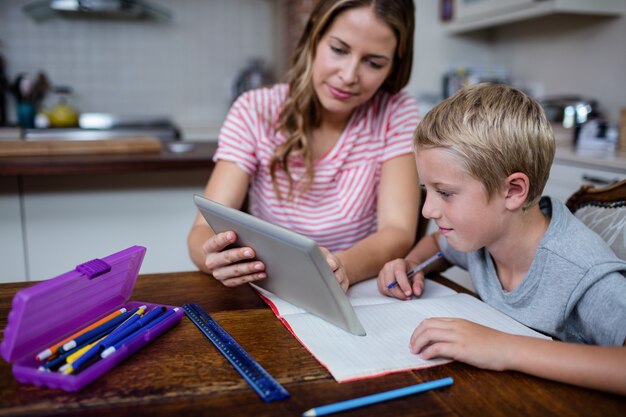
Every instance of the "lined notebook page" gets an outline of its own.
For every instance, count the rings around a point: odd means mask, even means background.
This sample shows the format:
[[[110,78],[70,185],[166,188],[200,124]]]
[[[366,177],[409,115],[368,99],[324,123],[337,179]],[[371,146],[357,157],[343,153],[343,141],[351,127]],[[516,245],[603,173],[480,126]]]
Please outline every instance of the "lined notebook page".
[[[423,297],[407,301],[396,300],[379,294],[376,285],[376,280],[372,279],[354,286],[348,294],[357,315],[366,330],[367,336],[355,336],[311,314],[288,303],[265,290],[258,289],[273,307],[277,315],[287,322],[290,329],[304,346],[330,373],[339,382],[378,376],[393,372],[428,367],[450,362],[444,359],[424,360],[409,352],[409,340],[413,331],[421,321],[428,317],[448,317],[463,318],[504,332],[543,338],[548,338],[521,324],[477,299],[465,294],[459,294],[440,284],[427,280]]]

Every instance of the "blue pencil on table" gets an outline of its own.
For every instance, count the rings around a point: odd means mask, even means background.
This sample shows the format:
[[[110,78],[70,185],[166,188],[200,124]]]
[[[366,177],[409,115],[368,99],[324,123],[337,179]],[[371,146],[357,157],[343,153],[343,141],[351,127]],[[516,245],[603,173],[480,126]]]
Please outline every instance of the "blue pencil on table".
[[[417,273],[424,269],[444,255],[440,252],[437,252],[437,253],[428,259],[418,265],[407,272],[407,277],[410,278]],[[398,284],[397,281],[393,282],[387,286],[387,290],[392,288]]]
[[[453,378],[448,377],[441,379],[432,381],[406,387],[384,392],[362,397],[322,406],[313,408],[303,413],[303,417],[308,417],[321,416],[348,410],[394,399],[430,390],[448,386],[453,384]]]

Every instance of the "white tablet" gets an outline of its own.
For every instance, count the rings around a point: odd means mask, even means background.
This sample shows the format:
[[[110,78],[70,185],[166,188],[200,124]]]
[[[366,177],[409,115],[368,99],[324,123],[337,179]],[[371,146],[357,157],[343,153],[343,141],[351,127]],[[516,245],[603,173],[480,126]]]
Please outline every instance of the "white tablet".
[[[297,233],[264,221],[241,211],[222,205],[195,194],[194,201],[209,225],[215,233],[231,230],[237,233],[237,246],[248,246],[254,249],[258,258],[266,265],[267,278],[253,283],[293,304],[355,335],[366,335],[365,331],[358,319],[346,295],[341,288],[321,251],[314,241]]]

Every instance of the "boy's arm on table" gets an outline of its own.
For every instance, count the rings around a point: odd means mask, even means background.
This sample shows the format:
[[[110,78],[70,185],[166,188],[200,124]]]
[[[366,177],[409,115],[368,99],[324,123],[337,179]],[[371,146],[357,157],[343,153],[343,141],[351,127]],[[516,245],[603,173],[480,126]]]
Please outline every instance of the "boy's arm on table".
[[[587,345],[544,340],[518,336],[516,340],[511,347],[511,356],[508,361],[511,369],[549,379],[595,389],[626,395],[626,347]]]
[[[336,256],[343,267],[351,285],[363,280],[377,275],[381,267],[388,261],[392,259],[405,256],[411,247],[415,238],[420,194],[417,173],[414,159],[412,154],[407,154],[386,161],[382,165],[377,207],[377,231],[345,251],[337,252]]]
[[[411,351],[426,359],[444,357],[453,359],[486,369],[497,370],[513,370],[548,379],[600,390],[626,395],[626,347],[586,345],[547,340],[508,334],[461,319],[432,318],[423,321],[416,329],[411,338]]]

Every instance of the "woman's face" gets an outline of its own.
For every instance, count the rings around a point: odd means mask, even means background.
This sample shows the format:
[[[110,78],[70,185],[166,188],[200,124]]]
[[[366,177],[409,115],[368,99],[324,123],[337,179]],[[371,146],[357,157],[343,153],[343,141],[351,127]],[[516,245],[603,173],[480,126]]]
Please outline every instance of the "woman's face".
[[[390,73],[397,44],[397,40],[391,28],[377,17],[368,6],[348,10],[337,16],[318,43],[315,56],[312,75],[314,90],[323,108],[322,117],[330,121],[345,121],[356,107],[368,101],[378,90]]]

